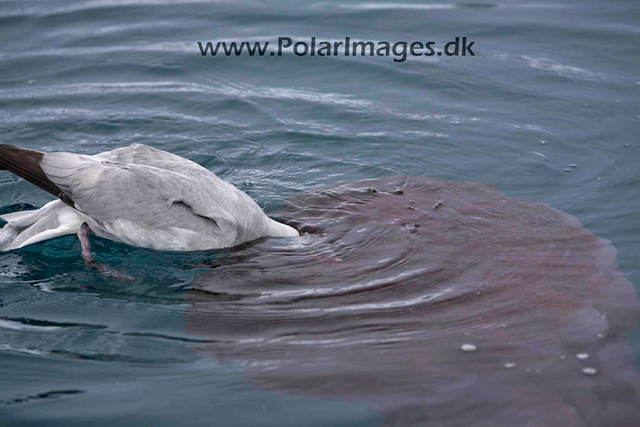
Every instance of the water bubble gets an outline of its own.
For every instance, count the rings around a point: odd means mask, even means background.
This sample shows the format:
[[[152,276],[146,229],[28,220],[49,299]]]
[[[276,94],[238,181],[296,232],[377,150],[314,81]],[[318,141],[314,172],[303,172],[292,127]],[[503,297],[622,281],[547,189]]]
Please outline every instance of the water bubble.
[[[462,351],[467,352],[473,352],[477,350],[477,349],[476,345],[470,344],[463,344],[460,348]]]
[[[255,182],[251,180],[245,180],[244,183],[245,186],[251,187],[255,185]]]
[[[570,164],[570,168],[577,168],[578,165],[576,164]]]
[[[565,358],[566,360],[566,355],[562,354],[564,355],[561,355],[560,358],[564,360]]]
[[[508,362],[504,364],[504,368],[507,369],[512,369],[516,367],[517,365],[516,363],[512,362]]]
[[[592,367],[586,367],[582,369],[582,373],[583,373],[586,375],[592,376],[597,374],[598,370]]]
[[[578,353],[577,355],[576,353],[576,358],[580,360],[585,360],[589,358],[589,354],[587,353]]]
[[[569,168],[565,168],[564,171],[567,172],[571,172],[573,171]]]
[[[540,144],[545,145],[546,143],[546,141],[545,140],[541,140],[540,143]]]

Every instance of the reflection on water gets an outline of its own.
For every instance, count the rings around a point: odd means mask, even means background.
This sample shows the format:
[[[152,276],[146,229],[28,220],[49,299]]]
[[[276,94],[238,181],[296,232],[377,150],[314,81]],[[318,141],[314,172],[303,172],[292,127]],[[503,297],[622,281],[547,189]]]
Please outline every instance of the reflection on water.
[[[633,328],[639,311],[635,290],[616,268],[615,251],[608,242],[592,235],[575,218],[542,204],[510,198],[487,185],[397,177],[347,183],[299,195],[277,215],[309,233],[300,239],[268,240],[201,265],[210,268],[193,284],[186,298],[191,304],[183,316],[187,333],[209,341],[199,352],[243,365],[250,382],[261,388],[289,394],[368,400],[374,410],[382,413],[388,425],[466,425],[626,425],[640,416],[637,393],[640,382],[624,332]]]

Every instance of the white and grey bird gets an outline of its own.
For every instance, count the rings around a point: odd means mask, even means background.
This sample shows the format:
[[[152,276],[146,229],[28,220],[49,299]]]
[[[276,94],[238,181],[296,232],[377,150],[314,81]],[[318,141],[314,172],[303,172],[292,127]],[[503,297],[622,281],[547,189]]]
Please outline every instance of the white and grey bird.
[[[89,231],[100,237],[135,246],[170,251],[192,251],[231,247],[264,237],[280,237],[299,236],[298,230],[269,218],[251,197],[205,168],[185,158],[140,144],[92,155],[59,152],[45,153],[0,143],[0,170],[8,170],[59,198],[38,209],[0,215],[7,223],[0,232],[0,250],[7,251],[68,234],[77,234],[83,243],[83,255],[90,258],[87,235]]]

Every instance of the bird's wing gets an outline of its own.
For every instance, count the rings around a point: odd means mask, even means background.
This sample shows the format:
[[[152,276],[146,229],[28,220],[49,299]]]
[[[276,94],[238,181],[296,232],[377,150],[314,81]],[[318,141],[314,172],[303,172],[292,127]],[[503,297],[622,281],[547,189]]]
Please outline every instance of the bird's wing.
[[[161,150],[142,144],[133,144],[129,146],[98,154],[92,157],[98,159],[117,163],[134,164],[152,166],[161,169],[175,172],[192,177],[197,177],[208,176],[208,178],[218,181],[223,181],[201,165],[183,157]]]
[[[232,185],[221,180],[212,173],[194,163],[168,153],[154,157],[147,155],[137,158],[140,163],[124,163],[106,159],[105,155],[88,156],[69,153],[46,153],[39,164],[46,176],[72,200],[77,209],[90,217],[106,230],[127,243],[149,246],[128,240],[114,234],[127,232],[131,234],[133,229],[144,231],[186,230],[196,233],[189,238],[217,238],[225,240],[218,246],[231,246],[235,242],[239,226],[237,221],[238,209],[246,208],[247,199],[259,210],[258,206],[247,196]],[[187,174],[151,165],[155,162],[172,163],[171,167],[177,169],[180,164],[191,171]],[[136,152],[124,150],[110,158],[136,160]]]

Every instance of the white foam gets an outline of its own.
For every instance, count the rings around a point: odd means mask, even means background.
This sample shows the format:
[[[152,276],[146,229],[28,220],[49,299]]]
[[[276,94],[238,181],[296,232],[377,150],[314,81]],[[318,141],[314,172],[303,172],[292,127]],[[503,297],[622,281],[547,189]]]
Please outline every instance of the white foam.
[[[465,352],[473,352],[477,350],[477,346],[473,344],[465,344],[461,345],[460,349]]]

